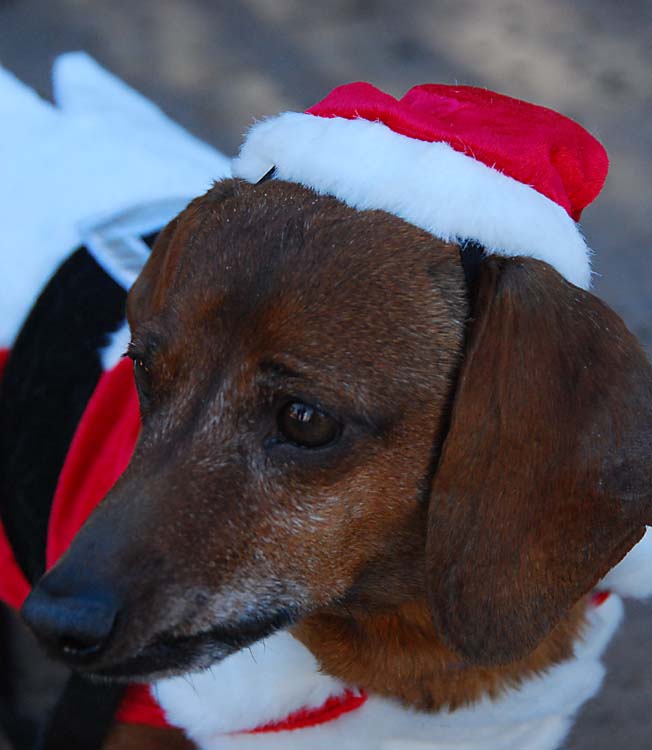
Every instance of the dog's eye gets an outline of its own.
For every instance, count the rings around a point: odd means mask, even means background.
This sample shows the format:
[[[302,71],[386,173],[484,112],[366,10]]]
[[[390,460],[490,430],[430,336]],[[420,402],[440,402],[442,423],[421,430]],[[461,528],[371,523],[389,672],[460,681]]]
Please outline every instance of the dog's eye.
[[[324,446],[335,441],[341,432],[341,426],[339,422],[315,406],[299,401],[287,403],[280,411],[278,417],[278,427],[285,439],[294,444],[302,447],[315,448]]]
[[[142,359],[134,358],[134,377],[139,395],[141,399],[149,397],[149,388],[150,384],[149,380],[150,376],[150,370],[145,364]]]

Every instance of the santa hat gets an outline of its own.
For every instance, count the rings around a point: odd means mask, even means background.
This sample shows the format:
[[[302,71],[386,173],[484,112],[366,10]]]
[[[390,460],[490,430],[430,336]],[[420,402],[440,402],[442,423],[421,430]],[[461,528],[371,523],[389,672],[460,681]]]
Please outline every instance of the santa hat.
[[[305,113],[287,112],[254,124],[232,166],[233,175],[255,183],[273,168],[275,178],[303,184],[322,194],[333,195],[355,209],[383,209],[449,242],[476,241],[489,253],[528,256],[548,262],[571,282],[586,289],[590,283],[590,251],[576,222],[585,206],[597,196],[606,178],[608,159],[603,146],[577,123],[551,110],[479,88],[461,86],[423,85],[413,88],[399,101],[366,83],[354,83],[337,88]]]

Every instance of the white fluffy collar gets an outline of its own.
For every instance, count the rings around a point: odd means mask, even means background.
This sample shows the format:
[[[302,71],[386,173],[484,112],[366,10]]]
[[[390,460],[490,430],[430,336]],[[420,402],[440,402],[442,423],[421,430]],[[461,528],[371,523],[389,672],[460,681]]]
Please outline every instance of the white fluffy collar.
[[[485,699],[459,711],[429,714],[413,711],[392,700],[371,696],[362,706],[334,720],[302,729],[252,734],[246,730],[281,721],[298,710],[322,706],[329,697],[341,695],[350,687],[321,672],[312,654],[286,632],[280,632],[228,658],[209,671],[163,680],[151,687],[170,723],[184,729],[202,750],[254,750],[261,748],[284,750],[476,750],[555,750],[563,740],[579,707],[599,690],[605,670],[599,659],[622,618],[623,608],[619,595],[641,597],[652,594],[652,530],[648,529],[642,540],[605,578],[599,588],[615,592],[603,603],[589,610],[589,625],[582,639],[576,643],[574,658],[508,692],[496,701]]]
[[[359,708],[329,722],[298,730],[251,734],[246,731],[271,722],[277,722],[301,708],[321,706],[330,696],[342,694],[347,686],[320,672],[313,656],[286,632],[282,632],[228,658],[208,671],[160,681],[153,686],[153,693],[164,710],[169,722],[184,729],[202,750],[254,750],[258,748],[305,750],[515,750],[554,750],[567,734],[576,710],[598,691],[605,673],[599,658],[622,618],[622,601],[613,594],[606,602],[591,611],[589,625],[583,640],[577,644],[574,658],[549,670],[545,675],[531,679],[518,689],[509,691],[497,701],[486,699],[459,711],[429,714],[413,711],[392,700],[372,696]]]

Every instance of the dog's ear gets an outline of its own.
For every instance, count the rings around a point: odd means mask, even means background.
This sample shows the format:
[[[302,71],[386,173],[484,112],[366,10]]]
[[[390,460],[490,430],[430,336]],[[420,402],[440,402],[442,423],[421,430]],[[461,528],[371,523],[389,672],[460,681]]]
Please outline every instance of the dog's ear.
[[[150,256],[129,292],[127,300],[127,317],[132,330],[137,322],[147,319],[160,307],[163,301],[163,294],[170,282],[188,234],[184,229],[192,220],[197,209],[197,199],[162,230],[155,242]]]
[[[216,183],[208,193],[191,201],[185,209],[162,230],[155,242],[150,256],[129,292],[127,303],[127,317],[132,330],[137,322],[147,319],[163,306],[166,292],[170,287],[177,273],[181,255],[186,252],[191,252],[192,243],[201,223],[201,217],[234,194],[238,186],[238,181],[226,179]]]
[[[646,523],[652,523],[652,371],[638,343],[615,313],[590,294],[566,282],[550,267],[536,260],[486,258],[476,284],[473,318],[439,466],[434,476],[428,522],[427,571],[434,624],[450,646],[470,662],[487,665],[505,663],[524,657],[549,633],[565,612],[597,583],[641,537]]]

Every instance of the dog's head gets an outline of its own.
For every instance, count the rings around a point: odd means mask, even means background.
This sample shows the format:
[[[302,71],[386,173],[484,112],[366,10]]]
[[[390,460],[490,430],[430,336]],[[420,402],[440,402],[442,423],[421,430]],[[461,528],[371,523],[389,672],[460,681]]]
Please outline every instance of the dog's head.
[[[592,295],[569,284],[545,263],[521,258],[486,258],[469,290],[458,249],[382,211],[357,211],[303,187],[278,181],[255,185],[227,180],[190,205],[161,235],[129,298],[130,348],[141,405],[142,432],[128,469],[79,534],[67,554],[37,587],[36,599],[70,603],[69,619],[90,623],[78,642],[63,636],[50,648],[88,672],[117,677],[150,676],[199,668],[305,616],[345,601],[380,609],[427,597],[435,628],[470,663],[505,663],[527,654],[638,539],[651,516],[652,373],[641,350],[617,316]]]

